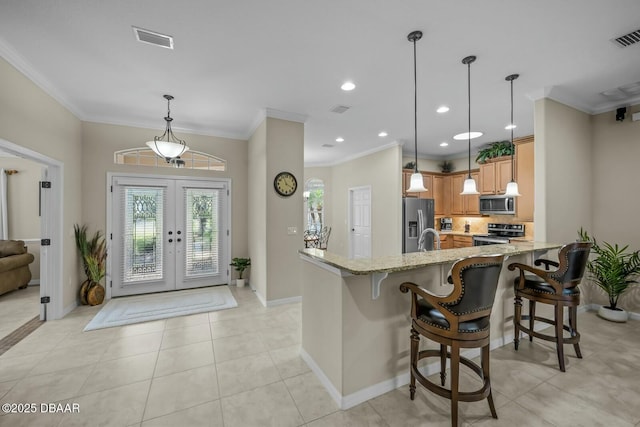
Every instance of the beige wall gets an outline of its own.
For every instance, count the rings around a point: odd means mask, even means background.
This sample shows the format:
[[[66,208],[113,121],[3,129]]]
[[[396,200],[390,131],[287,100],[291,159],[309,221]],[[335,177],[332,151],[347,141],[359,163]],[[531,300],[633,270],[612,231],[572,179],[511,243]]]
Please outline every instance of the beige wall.
[[[593,157],[591,165],[593,171],[592,190],[593,198],[592,209],[593,217],[592,226],[589,230],[599,241],[628,245],[630,250],[640,250],[640,228],[638,224],[638,212],[640,212],[640,199],[638,191],[640,150],[640,121],[631,122],[631,114],[640,112],[640,104],[627,108],[626,119],[622,122],[615,121],[615,110],[592,116],[592,153]],[[640,286],[636,286],[621,297],[619,301],[620,306],[635,313],[640,313]],[[592,293],[592,302],[600,304],[608,303],[602,293],[598,290]]]
[[[251,207],[248,213],[248,233],[251,239],[248,245],[248,253],[252,263],[249,273],[251,286],[264,301],[266,301],[267,289],[267,206],[266,198],[268,189],[265,183],[267,173],[267,139],[266,129],[267,123],[265,119],[259,126],[249,140],[248,145],[248,197],[251,202]]]
[[[298,260],[298,250],[303,247],[302,239],[303,219],[300,212],[303,201],[303,185],[301,181],[304,176],[304,125],[300,123],[267,117],[267,127],[266,125],[267,163],[266,168],[267,174],[262,183],[266,188],[267,209],[266,213],[267,233],[267,302],[301,296],[300,277],[300,268]],[[280,197],[273,189],[273,179],[281,171],[291,172],[298,179],[298,190],[291,197]],[[297,230],[297,234],[288,234],[288,227],[293,227]]]
[[[250,195],[249,217],[248,221],[250,232],[249,252],[252,260],[252,271],[251,282],[259,297],[266,304],[300,296],[300,269],[298,261],[298,250],[302,248],[303,216],[301,211],[303,203],[304,171],[303,163],[304,143],[304,124],[295,122],[268,117],[254,132],[249,141],[249,183]],[[276,175],[284,170],[293,174],[298,182],[298,190],[290,197],[279,196],[274,190],[273,181]],[[289,234],[289,227],[295,228],[296,233]]]
[[[564,243],[575,241],[580,227],[591,229],[592,221],[591,209],[593,205],[592,190],[593,179],[591,145],[591,132],[590,115],[549,99],[537,100],[535,106],[535,185],[536,190],[534,220],[536,224],[535,239],[541,241]]]
[[[82,145],[81,140],[81,121],[0,57],[0,81],[2,85],[0,92],[0,138],[64,163],[63,187],[63,201],[62,235],[65,239],[63,243],[63,262],[62,269],[63,296],[62,306],[66,311],[76,304],[81,272],[73,237],[73,225],[81,220]]]
[[[177,133],[180,138],[185,139],[192,150],[204,152],[226,160],[228,169],[223,172],[186,169],[146,167],[114,164],[114,152],[121,149],[143,147],[145,142],[162,132],[157,130],[84,122],[82,126],[83,148],[83,166],[82,195],[83,223],[87,224],[90,230],[106,230],[107,172],[159,175],[220,178],[231,178],[232,186],[231,200],[232,204],[232,256],[247,257],[247,141],[200,135]]]
[[[334,219],[331,237],[331,251],[342,256],[349,256],[348,207],[348,192],[350,188],[365,186],[371,186],[372,257],[391,255],[401,254],[401,225],[402,211],[401,194],[402,176],[401,172],[402,152],[401,146],[395,146],[390,148],[334,166],[332,174],[332,181],[331,214]]]
[[[431,172],[441,172],[440,164],[444,161],[442,160],[438,160],[418,158],[418,168],[420,171]],[[460,172],[468,170],[468,157],[466,154],[461,157],[459,155],[454,158],[449,158],[446,160],[453,164],[453,168],[452,172]],[[475,169],[479,168],[479,164],[474,161],[477,155],[477,150],[471,152],[471,169]],[[402,162],[403,167],[409,162],[414,162],[414,157],[403,157]]]
[[[17,174],[7,175],[7,196],[9,239],[16,240],[25,240],[29,251],[35,257],[34,262],[29,265],[32,275],[32,282],[40,280],[40,237],[39,194],[38,187],[42,171],[42,166],[32,161],[20,158],[2,157],[0,161],[0,168],[7,170],[18,170]]]

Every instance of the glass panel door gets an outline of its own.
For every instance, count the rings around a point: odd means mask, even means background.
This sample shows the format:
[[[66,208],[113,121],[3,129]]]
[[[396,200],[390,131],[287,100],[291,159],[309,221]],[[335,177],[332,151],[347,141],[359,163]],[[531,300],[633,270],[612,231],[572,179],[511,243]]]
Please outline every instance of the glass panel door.
[[[120,296],[224,284],[229,281],[229,249],[228,186],[226,182],[123,177],[113,177],[112,219],[112,243],[110,248],[112,296]]]
[[[180,263],[177,267],[178,272],[177,288],[188,288],[228,283],[228,267],[229,261],[225,250],[228,237],[226,222],[227,191],[226,184],[191,181],[179,181],[177,185],[182,201],[180,212],[176,212],[179,231],[184,235],[182,243],[178,248]]]
[[[113,270],[112,281],[112,296],[118,296],[170,290],[174,288],[175,270],[171,259],[175,256],[173,247],[165,236],[169,232],[167,226],[174,221],[174,216],[167,209],[169,198],[173,197],[172,183],[168,180],[146,179],[138,179],[134,180],[118,179],[114,186],[113,210],[114,230],[111,248]]]

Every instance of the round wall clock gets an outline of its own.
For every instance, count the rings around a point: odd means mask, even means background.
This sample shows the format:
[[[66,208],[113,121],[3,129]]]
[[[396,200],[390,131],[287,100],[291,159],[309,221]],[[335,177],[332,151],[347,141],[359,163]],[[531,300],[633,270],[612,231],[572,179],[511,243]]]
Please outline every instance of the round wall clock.
[[[281,172],[276,175],[274,182],[274,188],[277,193],[282,196],[288,197],[294,194],[297,188],[297,181],[295,177],[292,173],[288,172]]]

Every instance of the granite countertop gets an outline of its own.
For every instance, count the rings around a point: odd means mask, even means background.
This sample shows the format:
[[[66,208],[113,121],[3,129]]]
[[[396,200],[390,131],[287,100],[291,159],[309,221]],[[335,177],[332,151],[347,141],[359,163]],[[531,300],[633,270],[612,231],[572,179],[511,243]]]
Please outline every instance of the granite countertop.
[[[351,259],[319,249],[302,249],[298,251],[303,256],[339,269],[355,275],[365,275],[375,273],[389,273],[454,262],[459,259],[471,256],[500,254],[507,255],[517,255],[537,251],[545,251],[558,248],[563,245],[553,243],[533,242],[516,242],[507,244],[475,246],[471,247],[404,254],[374,258],[356,259]]]

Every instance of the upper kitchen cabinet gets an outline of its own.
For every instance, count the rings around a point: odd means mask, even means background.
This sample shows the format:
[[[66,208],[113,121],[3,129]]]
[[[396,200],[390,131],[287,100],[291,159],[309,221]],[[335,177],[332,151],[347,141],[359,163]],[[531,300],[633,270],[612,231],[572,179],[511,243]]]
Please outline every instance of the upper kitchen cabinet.
[[[451,175],[451,215],[480,215],[479,206],[479,195],[459,195],[463,188],[464,180],[468,177],[468,172],[464,172]],[[479,177],[479,173],[478,170],[471,172],[471,177],[476,181],[476,185],[478,185]]]
[[[433,175],[432,182],[435,215],[449,215],[451,210],[451,176]]]
[[[423,184],[427,191],[425,192],[418,193],[418,197],[422,199],[430,199],[434,198],[433,191],[433,175],[423,172],[422,171],[423,180]]]
[[[517,173],[516,178],[521,196],[516,198],[516,217],[521,221],[533,221],[534,209],[534,136],[529,136],[513,140],[516,147],[516,167]]]
[[[505,194],[507,184],[511,181],[511,157],[505,158],[501,158],[495,159],[488,159],[485,164],[480,165],[479,173],[480,175],[480,183],[479,192],[484,195],[497,194]]]

